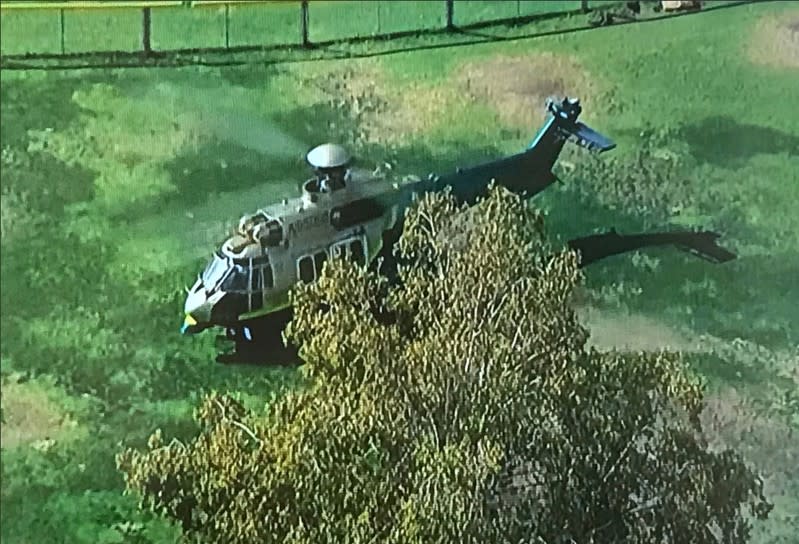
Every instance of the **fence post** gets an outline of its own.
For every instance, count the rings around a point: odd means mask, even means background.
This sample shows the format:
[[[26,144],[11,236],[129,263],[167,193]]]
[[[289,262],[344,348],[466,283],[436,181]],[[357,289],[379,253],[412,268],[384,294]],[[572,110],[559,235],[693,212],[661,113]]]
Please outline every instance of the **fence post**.
[[[583,13],[587,13],[589,11],[588,0],[581,0],[581,8]]]
[[[148,56],[152,53],[151,44],[151,10],[148,6],[142,9],[142,46],[144,55]]]
[[[379,0],[375,2],[376,7],[377,25],[377,35],[380,35],[381,31],[380,7],[381,4]]]
[[[62,55],[65,54],[65,12],[64,8],[59,9],[60,33],[60,43],[61,51]]]
[[[301,3],[301,39],[303,47],[310,47],[309,32],[309,11],[308,0],[302,0]]]
[[[454,16],[454,0],[446,0],[446,29],[450,31],[454,29],[453,14]]]
[[[229,49],[229,13],[230,5],[226,3],[225,6],[225,47]]]

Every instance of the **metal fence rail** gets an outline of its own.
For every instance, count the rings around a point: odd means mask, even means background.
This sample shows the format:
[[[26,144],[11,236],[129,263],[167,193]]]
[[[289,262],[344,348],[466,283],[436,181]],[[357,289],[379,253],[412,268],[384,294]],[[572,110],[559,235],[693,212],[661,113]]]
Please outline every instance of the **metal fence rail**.
[[[56,56],[85,53],[120,52],[164,52],[194,49],[212,49],[254,46],[309,45],[347,39],[458,27],[501,20],[510,20],[588,10],[611,2],[580,0],[497,0],[482,2],[454,0],[306,1],[276,1],[206,0],[202,1],[103,2],[0,2],[0,52],[4,56]]]

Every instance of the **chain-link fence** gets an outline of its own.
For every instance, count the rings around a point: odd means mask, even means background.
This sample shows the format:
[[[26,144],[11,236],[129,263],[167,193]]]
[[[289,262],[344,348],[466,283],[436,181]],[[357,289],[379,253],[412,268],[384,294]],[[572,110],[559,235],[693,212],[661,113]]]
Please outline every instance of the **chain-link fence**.
[[[208,1],[187,2],[169,1],[131,3],[113,2],[2,2],[0,51],[4,55],[58,55],[93,52],[164,51],[326,43],[351,38],[388,35],[472,25],[485,22],[531,18],[540,15],[585,11],[608,3],[595,0],[499,0],[478,2],[469,0],[291,1]]]

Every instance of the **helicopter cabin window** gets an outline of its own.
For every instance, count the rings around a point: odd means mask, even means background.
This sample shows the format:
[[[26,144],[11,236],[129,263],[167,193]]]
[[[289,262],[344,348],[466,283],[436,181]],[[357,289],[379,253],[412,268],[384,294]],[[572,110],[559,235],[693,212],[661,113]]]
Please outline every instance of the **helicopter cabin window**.
[[[364,266],[365,262],[365,255],[363,243],[360,239],[357,239],[352,241],[349,248],[350,252],[349,256],[354,262],[360,266]]]
[[[324,251],[319,251],[314,256],[315,271],[317,279],[321,275],[324,263],[327,258],[327,253]]]
[[[301,281],[305,283],[310,283],[314,281],[315,277],[315,270],[313,260],[311,256],[304,256],[299,260],[298,265],[298,276]]]
[[[269,263],[263,267],[263,283],[264,289],[272,289],[274,286],[274,279],[272,267]]]
[[[361,238],[357,238],[355,239],[337,243],[331,247],[331,256],[334,258],[342,257],[350,260],[361,266],[365,264],[366,259],[363,242]]]

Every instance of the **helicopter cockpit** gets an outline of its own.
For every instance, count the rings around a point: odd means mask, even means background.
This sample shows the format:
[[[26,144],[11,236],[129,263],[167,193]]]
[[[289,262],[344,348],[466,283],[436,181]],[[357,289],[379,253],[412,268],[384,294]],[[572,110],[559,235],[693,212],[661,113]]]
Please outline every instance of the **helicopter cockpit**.
[[[281,222],[262,212],[250,216],[244,215],[239,222],[236,234],[227,240],[208,266],[209,279],[216,280],[219,289],[234,296],[247,299],[247,311],[259,310],[263,304],[263,292],[273,288],[274,284],[273,270],[270,262],[268,248],[280,244],[283,238],[283,230]],[[224,267],[224,272],[216,272]]]
[[[200,279],[204,288],[209,295],[219,291],[227,293],[247,295],[261,292],[265,289],[273,288],[273,272],[267,255],[252,258],[233,258],[226,256],[220,252],[216,252],[212,260],[207,266]]]
[[[199,317],[210,317],[211,312],[234,318],[241,314],[256,311],[263,307],[264,294],[274,287],[273,269],[267,253],[255,256],[233,257],[227,254],[223,249],[215,252],[213,257],[190,291],[185,310],[187,314],[197,314],[195,320],[200,321]]]
[[[269,257],[269,247],[281,244],[283,237],[283,229],[280,221],[260,211],[254,215],[242,217],[235,234],[226,240],[216,252],[189,292],[185,306],[187,318],[184,330],[196,330],[212,319],[212,315],[221,320],[234,320],[243,314],[260,310],[263,306],[266,293],[274,287],[274,273]]]

